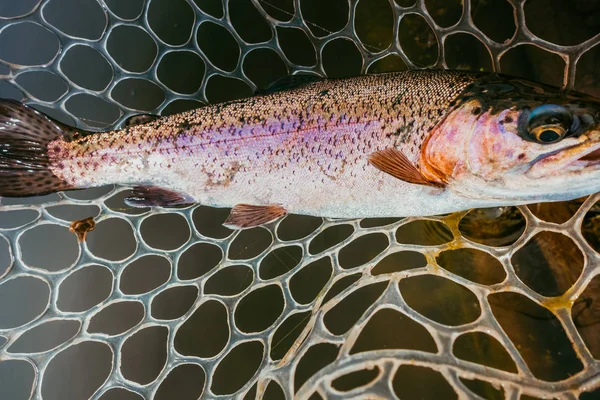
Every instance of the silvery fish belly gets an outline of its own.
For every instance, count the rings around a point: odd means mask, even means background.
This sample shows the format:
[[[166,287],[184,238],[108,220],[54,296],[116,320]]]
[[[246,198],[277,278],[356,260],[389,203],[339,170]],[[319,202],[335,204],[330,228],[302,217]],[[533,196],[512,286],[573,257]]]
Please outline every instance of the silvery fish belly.
[[[501,75],[445,71],[410,71],[343,79],[312,81],[297,76],[282,84],[287,89],[202,108],[105,133],[90,133],[67,127],[20,103],[0,101],[0,196],[23,196],[110,184],[134,185],[133,194],[127,201],[131,206],[164,206],[191,203],[233,208],[226,223],[242,228],[268,223],[290,212],[336,218],[430,215],[477,207],[573,199],[600,190],[600,101],[589,97]]]

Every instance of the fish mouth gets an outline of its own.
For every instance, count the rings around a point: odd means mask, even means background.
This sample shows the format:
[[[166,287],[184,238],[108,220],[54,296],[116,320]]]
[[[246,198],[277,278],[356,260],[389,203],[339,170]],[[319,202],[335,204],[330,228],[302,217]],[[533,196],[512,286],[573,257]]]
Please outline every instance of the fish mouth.
[[[600,162],[600,147],[596,149],[591,151],[590,153],[586,154],[578,159],[580,161],[590,162],[594,163],[596,162]]]
[[[526,173],[531,178],[541,178],[546,176],[568,171],[580,171],[585,168],[600,165],[600,140],[596,139],[587,141],[579,144],[554,151],[537,159]]]

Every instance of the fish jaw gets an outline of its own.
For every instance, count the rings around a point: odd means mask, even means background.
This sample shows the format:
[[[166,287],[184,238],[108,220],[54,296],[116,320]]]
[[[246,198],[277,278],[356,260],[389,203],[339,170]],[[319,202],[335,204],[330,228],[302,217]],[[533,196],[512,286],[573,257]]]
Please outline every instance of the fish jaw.
[[[562,149],[541,157],[536,161],[533,164],[526,173],[526,176],[532,179],[538,179],[565,172],[572,173],[584,173],[590,170],[600,170],[600,130],[594,130],[584,137],[579,138],[580,143]]]

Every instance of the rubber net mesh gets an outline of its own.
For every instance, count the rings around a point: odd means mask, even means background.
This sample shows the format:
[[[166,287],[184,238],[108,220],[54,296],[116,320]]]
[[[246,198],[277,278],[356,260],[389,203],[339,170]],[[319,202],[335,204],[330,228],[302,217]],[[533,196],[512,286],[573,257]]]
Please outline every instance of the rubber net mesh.
[[[110,187],[25,199],[2,199],[0,210],[0,399],[82,399],[307,398],[597,398],[600,381],[599,245],[596,197],[563,203],[479,210],[438,217],[336,221],[292,215],[267,227],[235,232],[221,226],[229,211],[199,206],[171,209],[131,209],[122,202],[129,188]],[[230,0],[103,0],[0,1],[0,96],[22,100],[64,122],[86,128],[109,129],[138,113],[166,114],[247,95],[286,75],[303,71],[331,77],[409,68],[440,67],[500,71],[598,94],[597,71],[600,36],[598,1],[408,0]],[[72,221],[94,216],[97,226],[81,244],[68,229]]]

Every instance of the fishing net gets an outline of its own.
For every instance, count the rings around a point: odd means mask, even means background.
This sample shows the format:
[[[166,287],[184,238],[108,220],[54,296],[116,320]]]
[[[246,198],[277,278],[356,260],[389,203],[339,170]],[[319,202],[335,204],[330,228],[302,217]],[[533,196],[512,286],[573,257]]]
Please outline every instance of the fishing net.
[[[596,398],[600,397],[599,273],[598,196],[563,203],[488,209],[427,218],[336,220],[291,215],[266,227],[234,232],[221,225],[229,211],[205,207],[133,209],[123,203],[129,188],[109,187],[24,199],[2,199],[0,210],[0,399],[127,399],[264,398],[268,399],[371,398]],[[210,103],[247,96],[288,74],[306,72],[335,77],[410,68],[439,67],[503,72],[599,95],[596,66],[600,60],[600,7],[597,1],[493,0],[328,0],[130,0],[1,0],[0,5],[0,97],[22,100],[66,123],[88,129],[110,129],[139,113],[168,114]],[[72,222],[93,217],[97,225],[81,243],[69,229]]]

